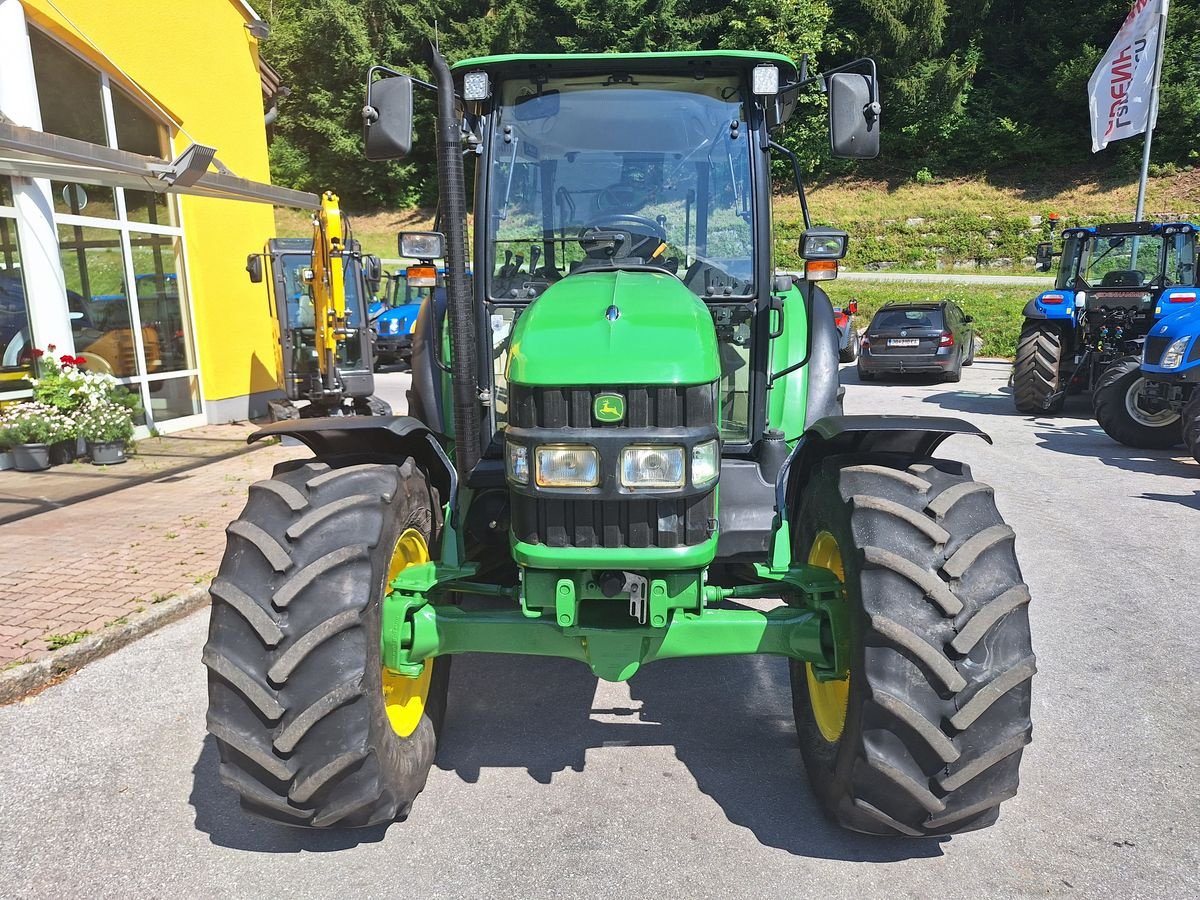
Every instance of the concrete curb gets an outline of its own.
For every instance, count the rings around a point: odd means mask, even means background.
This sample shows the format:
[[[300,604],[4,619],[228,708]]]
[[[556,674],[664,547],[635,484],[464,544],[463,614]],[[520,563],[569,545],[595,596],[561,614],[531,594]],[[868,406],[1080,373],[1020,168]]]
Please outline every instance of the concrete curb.
[[[141,613],[133,614],[125,625],[111,626],[74,644],[63,648],[42,659],[15,667],[0,673],[0,705],[14,702],[53,683],[87,664],[106,656],[142,637],[197,610],[209,602],[208,586],[198,587],[154,605]]]

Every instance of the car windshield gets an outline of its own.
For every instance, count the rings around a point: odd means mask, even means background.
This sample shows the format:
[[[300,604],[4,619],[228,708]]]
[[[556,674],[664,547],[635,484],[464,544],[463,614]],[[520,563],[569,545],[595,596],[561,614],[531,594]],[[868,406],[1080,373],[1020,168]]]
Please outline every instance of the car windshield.
[[[1084,240],[1081,250],[1078,277],[1086,287],[1140,288],[1149,286],[1162,274],[1164,242],[1163,235],[1109,236],[1094,235]]]
[[[500,91],[489,181],[489,294],[496,299],[534,297],[555,281],[583,270],[651,267],[674,274],[699,296],[745,296],[753,293],[753,239],[749,136],[745,122],[743,87],[738,77],[686,77],[632,73],[503,83]]]
[[[880,311],[876,316],[872,330],[886,330],[910,328],[942,328],[942,313],[937,309],[893,309]]]

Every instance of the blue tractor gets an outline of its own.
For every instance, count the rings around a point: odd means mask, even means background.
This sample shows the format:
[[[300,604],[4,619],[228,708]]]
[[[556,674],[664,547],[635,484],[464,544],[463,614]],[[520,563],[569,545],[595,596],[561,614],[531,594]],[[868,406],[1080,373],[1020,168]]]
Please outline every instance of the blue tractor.
[[[1024,414],[1061,410],[1068,394],[1095,389],[1108,369],[1118,362],[1138,368],[1143,340],[1158,317],[1195,297],[1197,225],[1182,222],[1166,223],[1136,222],[1063,229],[1061,254],[1053,254],[1049,242],[1038,245],[1038,268],[1048,271],[1053,255],[1061,256],[1055,287],[1026,304],[1013,375],[1013,393],[1016,409]],[[1162,427],[1147,419],[1140,424],[1148,428]]]
[[[1176,301],[1190,304],[1161,318],[1146,337],[1141,359],[1130,358],[1117,361],[1102,377],[1094,393],[1094,404],[1098,422],[1113,439],[1128,446],[1165,448],[1183,442],[1193,456],[1200,462],[1200,346],[1200,305],[1196,304],[1197,290],[1174,293]]]
[[[411,364],[412,338],[417,316],[421,303],[430,295],[432,288],[418,286],[409,282],[406,269],[383,273],[379,295],[369,306],[368,313],[374,332],[376,362],[377,366],[401,363],[407,365]]]

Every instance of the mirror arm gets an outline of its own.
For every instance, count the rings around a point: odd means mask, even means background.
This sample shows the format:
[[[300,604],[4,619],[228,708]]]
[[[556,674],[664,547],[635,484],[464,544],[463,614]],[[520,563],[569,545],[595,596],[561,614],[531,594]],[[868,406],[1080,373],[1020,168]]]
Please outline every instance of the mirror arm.
[[[869,57],[864,57],[819,73],[805,77],[796,86],[801,87],[819,80],[822,84],[822,90],[827,90],[828,77],[835,74],[852,70],[865,64],[870,70],[870,97],[871,103],[878,103],[877,86],[878,82],[876,66],[874,59]]]
[[[771,139],[768,146],[776,150],[789,159],[792,165],[800,202],[805,230],[811,227],[810,215],[802,176],[797,156],[794,152]]]
[[[414,84],[426,89],[436,94],[438,90],[437,86],[431,83],[422,80],[403,72],[398,71],[382,65],[376,65],[369,68],[367,75],[367,82],[368,88],[374,80],[374,76],[376,72],[384,73],[389,76],[393,76],[408,77]],[[461,100],[461,98],[456,92],[455,97]]]

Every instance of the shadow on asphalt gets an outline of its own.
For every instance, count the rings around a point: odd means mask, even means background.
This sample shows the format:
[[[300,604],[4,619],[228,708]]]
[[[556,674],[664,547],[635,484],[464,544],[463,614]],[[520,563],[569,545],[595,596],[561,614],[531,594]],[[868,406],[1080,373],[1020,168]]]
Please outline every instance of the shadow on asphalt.
[[[1181,447],[1174,450],[1150,450],[1127,447],[1116,443],[1096,424],[1088,426],[1065,426],[1034,432],[1039,446],[1060,453],[1097,459],[1106,465],[1137,473],[1172,476],[1195,479],[1200,473],[1196,466],[1179,458],[1184,452]],[[1181,498],[1168,495],[1165,499],[1177,500]],[[1160,499],[1154,495],[1145,495],[1151,499]]]
[[[598,680],[580,663],[562,659],[473,654],[456,657],[450,685],[449,711],[435,766],[470,783],[479,782],[482,769],[525,769],[535,782],[548,786],[557,772],[585,770],[589,750],[669,746],[688,770],[700,790],[718,804],[729,822],[750,830],[760,843],[800,856],[861,862],[886,862],[941,856],[945,839],[914,840],[871,837],[847,831],[825,820],[809,790],[795,737],[786,664],[774,659],[746,657],[661,661],[643,669],[628,683],[634,707],[592,708]],[[206,735],[194,766],[190,805],[195,809],[195,827],[218,846],[267,853],[329,852],[382,841],[388,828],[304,830],[253,818],[241,809],[234,793],[219,781],[216,740]],[[616,808],[641,803],[645,777],[634,783],[611,783],[603,801]],[[695,790],[689,780],[663,770],[663,788],[656,797],[676,791],[682,796]],[[696,821],[692,838],[706,841],[706,825]],[[427,792],[416,803],[437,802]],[[630,766],[646,757],[629,754]]]
[[[483,769],[522,768],[538,783],[549,784],[556,772],[584,770],[588,751],[604,748],[669,746],[689,771],[700,790],[718,804],[729,821],[750,830],[762,844],[805,857],[877,862],[941,856],[941,840],[882,839],[849,832],[825,820],[809,790],[795,737],[786,664],[778,660],[751,657],[661,661],[645,667],[628,684],[634,707],[593,709],[597,680],[581,663],[558,659],[493,655],[465,655],[455,659],[447,722],[436,765],[473,784]],[[615,782],[604,800],[615,808],[639,803],[647,774],[633,784]],[[662,771],[663,790],[655,794],[692,792],[693,786],[670,771]],[[705,840],[703,823],[696,822],[694,839]],[[643,758],[630,753],[630,763]]]
[[[193,786],[188,802],[195,810],[195,828],[208,836],[213,844],[236,849],[273,853],[326,852],[346,849],[362,844],[376,843],[384,838],[388,826],[379,826],[362,829],[320,830],[293,828],[253,817],[242,810],[234,792],[219,781],[218,774],[219,759],[214,737],[206,734],[197,760],[193,767]]]

